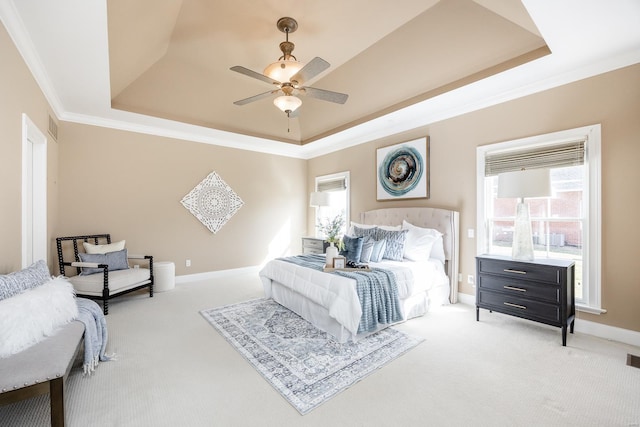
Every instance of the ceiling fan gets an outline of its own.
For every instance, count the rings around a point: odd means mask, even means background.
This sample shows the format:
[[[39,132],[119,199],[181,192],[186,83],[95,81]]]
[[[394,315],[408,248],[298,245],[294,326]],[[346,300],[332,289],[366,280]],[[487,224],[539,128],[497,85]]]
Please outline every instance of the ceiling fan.
[[[280,93],[281,95],[274,99],[274,105],[290,117],[296,117],[302,101],[297,95],[304,95],[325,101],[343,104],[347,101],[348,95],[341,93],[305,86],[303,84],[331,66],[328,62],[319,57],[315,57],[307,64],[298,61],[296,57],[292,55],[295,45],[288,40],[288,35],[296,31],[298,25],[295,19],[288,17],[282,17],[277,22],[277,28],[286,35],[286,40],[279,45],[283,55],[275,62],[267,66],[262,74],[241,66],[232,66],[231,70],[265,82],[274,85],[275,89],[247,98],[233,102],[237,105],[243,105]]]

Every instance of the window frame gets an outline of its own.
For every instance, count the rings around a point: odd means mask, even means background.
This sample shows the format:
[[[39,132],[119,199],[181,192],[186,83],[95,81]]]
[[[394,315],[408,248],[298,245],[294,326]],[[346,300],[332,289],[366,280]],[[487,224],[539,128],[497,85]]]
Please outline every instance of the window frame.
[[[583,243],[583,279],[586,278],[583,290],[583,299],[580,303],[576,303],[576,308],[581,311],[598,314],[607,312],[602,308],[601,293],[601,219],[601,124],[596,124],[578,128],[480,146],[476,150],[476,162],[477,231],[477,242],[476,250],[477,254],[488,253],[489,241],[488,233],[490,229],[485,218],[486,207],[485,202],[485,157],[492,152],[537,146],[554,145],[582,138],[586,139],[586,158],[584,164],[587,170],[585,178],[587,181],[584,194],[586,209],[585,220],[586,224]]]

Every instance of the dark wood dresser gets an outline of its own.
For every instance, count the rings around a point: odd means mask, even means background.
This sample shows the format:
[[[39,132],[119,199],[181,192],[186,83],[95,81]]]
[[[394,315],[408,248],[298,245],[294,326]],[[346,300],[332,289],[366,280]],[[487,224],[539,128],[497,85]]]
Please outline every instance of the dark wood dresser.
[[[574,262],[567,260],[544,259],[532,261],[516,261],[509,257],[493,255],[476,256],[477,281],[476,286],[476,320],[479,321],[479,309],[482,308],[539,322],[562,328],[562,344],[566,347],[567,327],[573,334],[575,316],[574,273]]]

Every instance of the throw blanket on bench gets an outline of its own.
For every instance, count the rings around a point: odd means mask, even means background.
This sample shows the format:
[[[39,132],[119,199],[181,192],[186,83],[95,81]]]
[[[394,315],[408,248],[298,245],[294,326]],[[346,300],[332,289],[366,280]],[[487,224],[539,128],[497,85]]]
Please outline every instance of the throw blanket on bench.
[[[356,290],[362,309],[362,315],[358,329],[358,333],[375,331],[382,324],[388,324],[402,321],[398,290],[395,276],[392,271],[373,267],[370,272],[348,271],[335,271],[331,273],[340,275],[356,280]],[[279,260],[293,263],[300,266],[322,271],[325,264],[325,255],[309,254],[283,258]]]
[[[83,298],[77,298],[76,301],[78,308],[78,315],[77,319],[83,323],[85,327],[84,340],[84,356],[83,369],[85,374],[91,374],[95,369],[100,361],[107,361],[113,359],[113,355],[109,356],[105,355],[108,335],[106,320],[101,309],[97,303],[92,300]]]

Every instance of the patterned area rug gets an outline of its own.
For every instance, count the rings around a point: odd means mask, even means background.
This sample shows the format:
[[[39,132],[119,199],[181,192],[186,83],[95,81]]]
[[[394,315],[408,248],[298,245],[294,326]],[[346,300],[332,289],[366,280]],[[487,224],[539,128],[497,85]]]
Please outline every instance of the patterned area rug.
[[[217,330],[303,415],[423,341],[392,328],[385,329],[355,343],[339,344],[329,335],[319,330],[296,314],[270,299],[258,299],[227,306],[205,310],[199,312]]]

